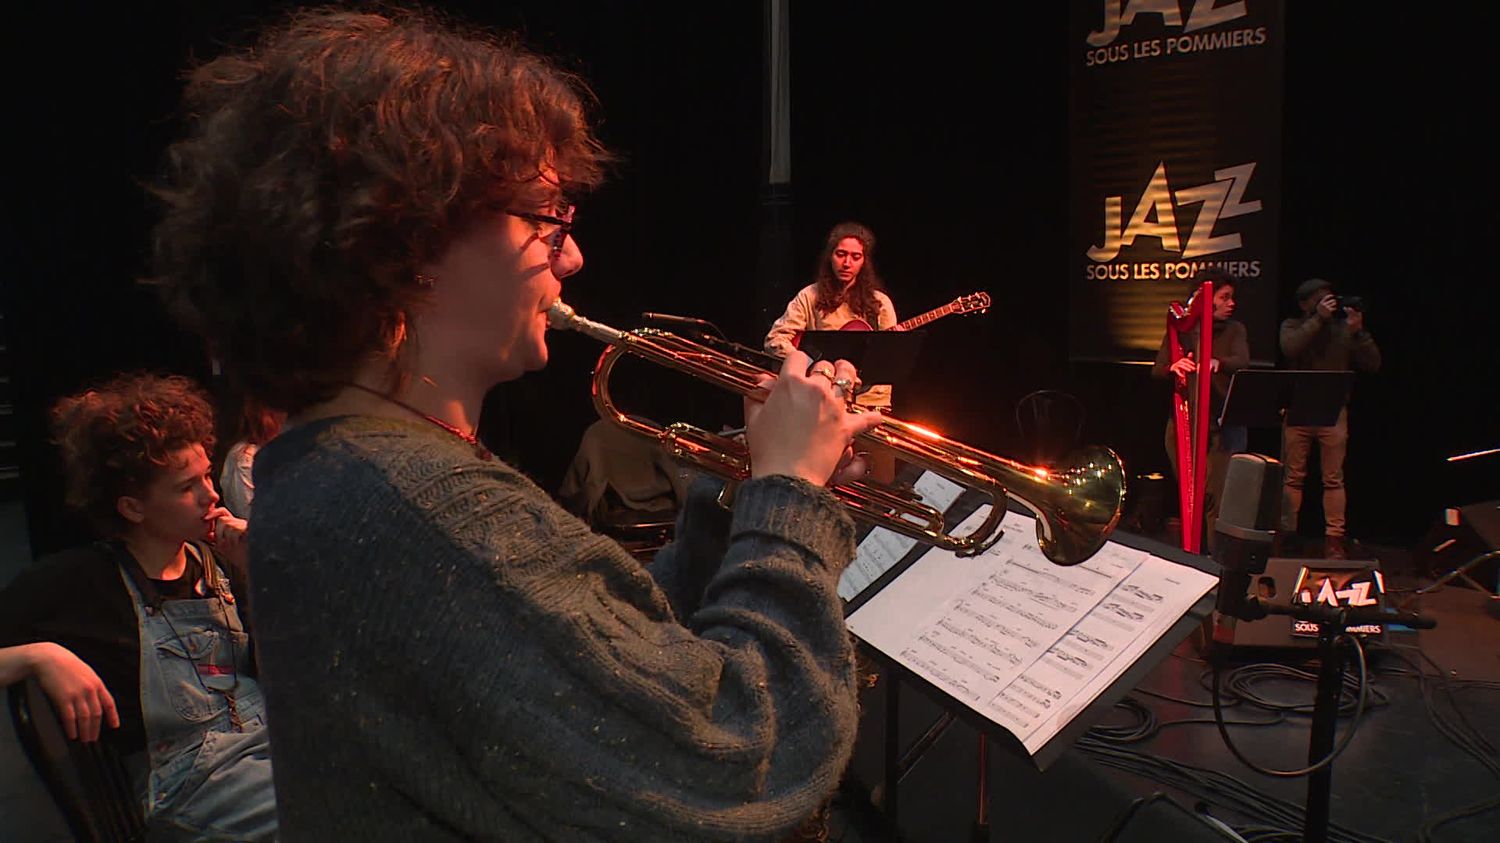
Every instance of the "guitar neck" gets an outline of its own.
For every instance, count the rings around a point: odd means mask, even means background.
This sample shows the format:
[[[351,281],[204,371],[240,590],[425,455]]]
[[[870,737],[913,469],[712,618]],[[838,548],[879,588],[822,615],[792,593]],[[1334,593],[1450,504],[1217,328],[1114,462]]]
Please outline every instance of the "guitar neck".
[[[896,330],[911,330],[926,324],[937,319],[955,312],[956,306],[950,303],[902,322],[896,326]]]

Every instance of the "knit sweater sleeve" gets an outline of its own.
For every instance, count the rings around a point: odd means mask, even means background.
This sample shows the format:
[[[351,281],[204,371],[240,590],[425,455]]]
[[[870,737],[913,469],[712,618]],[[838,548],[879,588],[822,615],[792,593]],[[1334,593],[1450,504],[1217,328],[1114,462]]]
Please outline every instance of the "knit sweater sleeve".
[[[676,522],[673,541],[658,552],[647,568],[668,599],[677,617],[686,619],[700,607],[703,593],[727,552],[731,513],[719,503],[719,495],[725,484],[719,480],[705,475],[699,477],[690,488]]]
[[[436,825],[470,838],[613,840],[775,840],[811,813],[835,787],[852,748],[857,717],[851,646],[842,622],[835,578],[853,554],[853,524],[828,492],[783,476],[751,480],[739,486],[733,516],[694,526],[667,559],[679,617],[662,586],[617,544],[593,533],[520,475],[497,463],[418,471],[405,444],[398,490],[334,495],[325,504],[300,493],[294,510],[269,482],[261,491],[251,545],[277,769],[284,829],[336,829],[345,836],[378,823],[390,834],[423,835]],[[697,606],[683,596],[698,589],[694,577],[705,580]],[[347,519],[336,536],[325,531],[336,516]],[[358,553],[337,549],[352,536]],[[358,560],[355,573],[337,559]],[[308,526],[296,532],[288,514]]]
[[[550,545],[568,559],[561,569],[536,579],[523,575],[517,595],[538,634],[518,647],[515,676],[476,695],[473,729],[498,724],[511,749],[500,756],[476,753],[473,762],[500,790],[514,793],[513,806],[538,826],[622,839],[777,839],[812,812],[834,788],[848,758],[857,720],[850,646],[836,596],[836,576],[852,555],[852,525],[827,493],[785,478],[766,478],[740,487],[725,554],[693,614],[681,624],[663,609],[663,596],[614,543],[581,533],[578,525],[558,524]],[[576,591],[557,593],[558,575],[570,573]]]

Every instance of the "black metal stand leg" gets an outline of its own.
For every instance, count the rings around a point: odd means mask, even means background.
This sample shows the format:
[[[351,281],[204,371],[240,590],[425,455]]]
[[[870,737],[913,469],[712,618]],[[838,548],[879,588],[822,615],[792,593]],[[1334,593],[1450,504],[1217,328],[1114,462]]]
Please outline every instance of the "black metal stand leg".
[[[1308,764],[1315,764],[1328,756],[1335,744],[1338,712],[1343,681],[1343,659],[1338,647],[1340,628],[1325,624],[1320,626],[1319,649],[1321,663],[1309,745]],[[1310,775],[1308,782],[1303,843],[1326,843],[1330,818],[1332,767],[1330,763]]]
[[[1493,592],[1470,575],[1469,571],[1481,563],[1500,556],[1500,549],[1483,553],[1450,570],[1433,582],[1415,591],[1411,597],[1420,596],[1435,590],[1455,578],[1460,578],[1476,590],[1489,595],[1493,599],[1498,598]]]
[[[971,843],[989,843],[989,825],[988,816],[989,804],[987,782],[987,737],[982,731],[979,735],[978,748],[977,797],[976,819],[971,832]]]
[[[882,805],[887,821],[887,839],[893,843],[899,839],[898,813],[899,753],[899,683],[889,674],[886,678],[885,743],[885,763]]]

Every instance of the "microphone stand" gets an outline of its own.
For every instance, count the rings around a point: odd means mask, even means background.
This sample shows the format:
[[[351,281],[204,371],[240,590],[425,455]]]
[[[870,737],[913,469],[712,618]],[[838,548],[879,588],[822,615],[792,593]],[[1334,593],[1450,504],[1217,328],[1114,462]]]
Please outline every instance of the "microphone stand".
[[[703,319],[672,314],[652,312],[642,312],[641,317],[644,322],[673,326],[687,329],[695,332],[701,337],[709,337],[727,341],[727,337],[719,327],[713,323]]]
[[[1281,473],[1279,462],[1257,455],[1233,456],[1217,527],[1218,539],[1213,555],[1221,570],[1214,622],[1213,697],[1214,718],[1224,744],[1237,759],[1256,772],[1279,778],[1308,777],[1303,834],[1303,843],[1326,843],[1328,838],[1333,760],[1349,743],[1363,713],[1368,686],[1363,646],[1356,638],[1350,638],[1359,667],[1360,681],[1354,717],[1342,743],[1336,742],[1338,714],[1344,675],[1343,655],[1338,647],[1352,625],[1402,624],[1412,628],[1434,628],[1436,622],[1410,611],[1364,606],[1332,606],[1316,602],[1268,603],[1248,593],[1254,576],[1264,573],[1275,536],[1272,526],[1279,520]],[[1274,614],[1317,625],[1320,666],[1308,748],[1308,767],[1295,770],[1275,770],[1261,767],[1244,756],[1230,738],[1223,719],[1220,698],[1220,671],[1234,642],[1235,624],[1239,621],[1257,621]]]
[[[1318,604],[1296,604],[1285,606],[1263,603],[1257,598],[1249,598],[1236,615],[1240,620],[1256,620],[1272,614],[1318,624],[1320,666],[1308,747],[1308,782],[1302,843],[1327,843],[1330,818],[1332,771],[1338,714],[1344,674],[1344,662],[1337,644],[1351,626],[1378,624],[1400,624],[1415,628],[1432,629],[1437,622],[1416,613],[1379,608],[1335,607]],[[1363,651],[1355,645],[1361,676],[1360,695],[1367,693],[1364,678],[1366,674]],[[1356,710],[1356,720],[1363,709],[1362,698]]]

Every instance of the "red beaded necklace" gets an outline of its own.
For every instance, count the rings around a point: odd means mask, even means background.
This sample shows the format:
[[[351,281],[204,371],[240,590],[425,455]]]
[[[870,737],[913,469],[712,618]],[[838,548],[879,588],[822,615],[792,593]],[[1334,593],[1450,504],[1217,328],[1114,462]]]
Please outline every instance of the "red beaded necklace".
[[[421,418],[459,438],[473,447],[478,457],[487,460],[494,456],[478,439],[474,433],[466,432],[455,426],[420,410],[413,406],[392,396],[351,381],[346,384],[365,392],[403,409]]]

